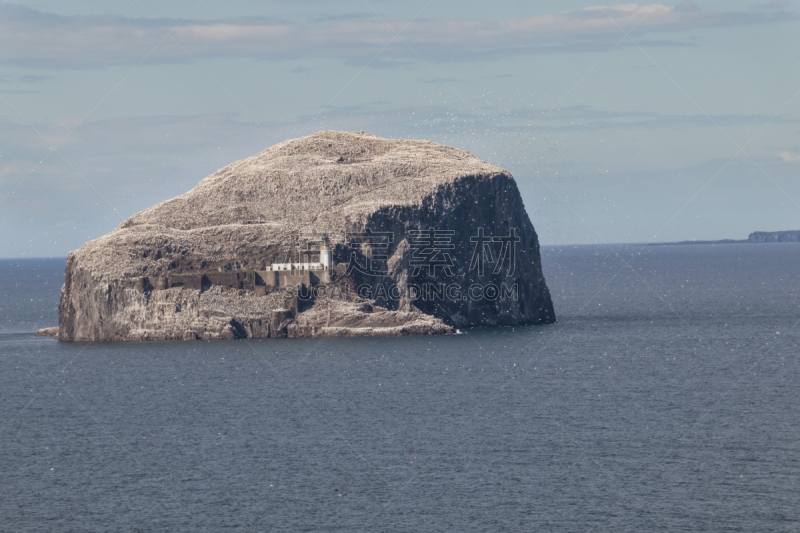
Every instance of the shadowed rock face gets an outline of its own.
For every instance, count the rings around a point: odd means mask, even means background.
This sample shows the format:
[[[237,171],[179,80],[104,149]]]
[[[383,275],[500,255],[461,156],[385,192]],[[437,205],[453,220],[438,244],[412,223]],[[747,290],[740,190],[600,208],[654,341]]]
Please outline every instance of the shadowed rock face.
[[[452,332],[454,327],[548,323],[556,319],[542,272],[538,240],[511,175],[461,150],[422,141],[387,140],[361,133],[324,132],[285,142],[213,173],[187,193],[136,214],[108,234],[69,254],[59,310],[59,340],[136,340],[297,336],[387,335]],[[257,271],[274,262],[284,262],[288,246],[317,241],[327,234],[338,266],[332,274],[336,289],[359,289],[359,293],[336,298],[324,296],[299,303],[286,291],[249,291],[234,287],[200,286],[198,275],[221,271]],[[474,256],[479,230],[487,237],[517,236],[498,266],[502,243],[487,240],[486,249],[493,260],[480,272]],[[432,254],[414,230],[450,231],[433,246],[452,245]],[[416,287],[451,287],[444,297],[414,298]],[[375,240],[352,237],[367,231],[392,235],[391,243],[382,249]],[[350,261],[373,266],[370,274],[344,268]],[[507,290],[506,296],[493,298],[493,286]],[[181,287],[171,281],[179,278],[187,280]]]

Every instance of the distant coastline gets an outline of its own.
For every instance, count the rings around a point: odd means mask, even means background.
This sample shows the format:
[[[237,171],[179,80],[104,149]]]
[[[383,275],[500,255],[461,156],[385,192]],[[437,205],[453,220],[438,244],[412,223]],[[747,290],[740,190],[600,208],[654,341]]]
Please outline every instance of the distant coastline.
[[[685,245],[690,244],[694,245],[723,244],[754,243],[775,243],[800,242],[800,230],[790,230],[788,231],[764,232],[760,231],[754,232],[749,235],[748,239],[742,240],[729,239],[700,241],[696,240],[673,242],[655,243],[647,243],[647,245]]]

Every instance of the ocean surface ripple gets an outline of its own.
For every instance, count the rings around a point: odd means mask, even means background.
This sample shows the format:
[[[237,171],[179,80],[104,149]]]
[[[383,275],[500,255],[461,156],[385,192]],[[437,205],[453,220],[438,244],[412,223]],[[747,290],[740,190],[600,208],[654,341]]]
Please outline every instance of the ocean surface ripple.
[[[64,259],[0,260],[0,531],[590,531],[800,531],[800,364],[800,243],[698,246],[543,246],[544,270],[559,322],[548,326],[475,329],[456,336],[355,339],[311,339],[154,343],[63,343],[31,335],[38,328],[57,325],[57,304],[64,273]]]

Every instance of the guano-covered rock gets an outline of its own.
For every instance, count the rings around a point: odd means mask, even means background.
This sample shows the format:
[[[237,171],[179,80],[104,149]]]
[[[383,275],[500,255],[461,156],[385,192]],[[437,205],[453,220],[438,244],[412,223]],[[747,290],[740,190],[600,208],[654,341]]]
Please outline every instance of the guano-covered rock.
[[[187,193],[136,214],[108,234],[69,254],[59,309],[59,340],[180,340],[260,337],[397,335],[451,333],[458,327],[552,323],[556,317],[542,271],[538,240],[512,175],[464,151],[425,141],[389,140],[362,133],[325,132],[287,141],[217,171]],[[321,267],[321,249],[330,249],[331,266]]]

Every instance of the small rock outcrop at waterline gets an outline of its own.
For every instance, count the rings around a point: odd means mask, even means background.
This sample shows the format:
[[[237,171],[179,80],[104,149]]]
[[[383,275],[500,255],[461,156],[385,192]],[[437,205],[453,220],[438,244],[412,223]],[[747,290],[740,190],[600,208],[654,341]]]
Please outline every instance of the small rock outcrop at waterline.
[[[69,254],[60,302],[58,340],[175,340],[323,336],[366,336],[453,333],[457,327],[554,323],[555,313],[542,271],[538,240],[512,175],[464,151],[424,141],[387,140],[363,133],[322,132],[303,138],[287,141],[217,171],[187,193],[136,214],[108,234]]]

